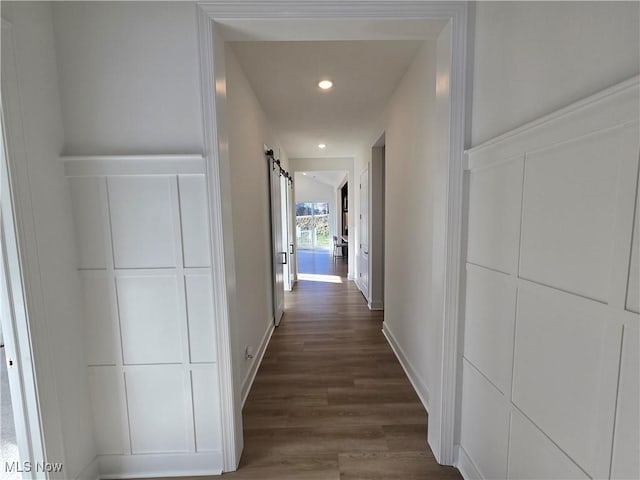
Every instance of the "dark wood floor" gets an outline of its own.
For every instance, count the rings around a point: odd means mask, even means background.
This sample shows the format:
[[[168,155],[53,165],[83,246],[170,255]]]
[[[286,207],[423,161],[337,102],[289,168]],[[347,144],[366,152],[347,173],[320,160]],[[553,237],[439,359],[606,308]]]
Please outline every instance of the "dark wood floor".
[[[286,314],[271,340],[243,411],[245,447],[238,472],[223,475],[223,479],[299,480],[460,479],[457,469],[437,465],[426,443],[427,415],[381,332],[383,313],[369,311],[362,296],[355,285],[346,279],[346,260],[333,261],[329,254],[321,257],[304,259],[306,265],[315,265],[316,272],[335,282],[337,275],[343,283],[301,280],[292,293],[286,295]]]

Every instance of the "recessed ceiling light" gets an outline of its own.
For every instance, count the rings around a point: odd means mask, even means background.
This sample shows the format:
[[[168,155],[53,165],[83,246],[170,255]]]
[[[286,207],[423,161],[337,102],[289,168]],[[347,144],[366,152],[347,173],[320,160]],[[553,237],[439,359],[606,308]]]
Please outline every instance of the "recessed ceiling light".
[[[330,89],[333,85],[333,82],[329,80],[323,80],[319,82],[318,85],[321,89],[326,90]]]
[[[301,173],[305,176],[308,174],[305,172]]]
[[[320,143],[319,145],[318,143],[318,148],[322,149],[326,148],[326,144],[322,143]]]

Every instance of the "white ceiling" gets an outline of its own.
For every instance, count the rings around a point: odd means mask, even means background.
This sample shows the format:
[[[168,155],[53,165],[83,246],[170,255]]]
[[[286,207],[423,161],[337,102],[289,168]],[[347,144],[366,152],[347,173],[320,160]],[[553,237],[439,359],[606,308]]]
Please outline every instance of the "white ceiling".
[[[423,40],[378,40],[374,41],[351,41],[229,42],[269,120],[279,136],[285,150],[290,158],[352,156],[358,148],[382,113],[391,95],[412,62]],[[332,80],[334,85],[330,91],[322,91],[317,85],[318,81],[326,78]],[[324,142],[328,147],[322,151],[316,146]]]
[[[332,171],[328,170],[326,171],[319,171],[297,172],[295,174],[296,176],[303,175],[309,178],[330,186],[337,188],[345,180],[348,173],[347,171]]]

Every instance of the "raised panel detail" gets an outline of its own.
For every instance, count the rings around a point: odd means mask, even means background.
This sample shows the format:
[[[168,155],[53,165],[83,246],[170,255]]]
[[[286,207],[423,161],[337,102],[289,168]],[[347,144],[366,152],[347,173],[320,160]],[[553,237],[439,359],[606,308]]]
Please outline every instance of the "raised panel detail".
[[[519,158],[512,161],[473,171],[471,175],[469,201],[468,261],[480,265],[507,273],[516,273],[517,269],[522,189],[523,160]]]
[[[76,233],[79,268],[84,269],[106,269],[107,261],[106,256],[107,250],[105,242],[106,236],[103,211],[103,201],[105,193],[105,179],[101,177],[81,177],[69,179],[69,183],[72,202],[74,225]]]
[[[124,428],[126,424],[126,413],[121,394],[124,380],[121,370],[116,367],[89,367],[89,382],[93,413],[95,439],[98,454],[125,454],[125,440],[127,433]]]
[[[521,415],[514,412],[511,418],[510,444],[508,466],[509,478],[523,480],[559,480],[582,479],[586,480],[590,478],[556,446],[528,420]]]
[[[461,443],[485,479],[506,479],[509,421],[509,410],[506,402],[500,392],[469,364],[465,362],[463,370],[463,391],[461,429]]]
[[[189,443],[188,439],[192,418],[188,417],[185,390],[185,374],[182,366],[164,366],[149,366],[129,367],[125,373],[128,405],[130,421],[131,447],[133,453],[158,453],[185,452],[189,450]]]
[[[191,362],[216,362],[217,357],[215,327],[215,323],[212,300],[212,287],[210,274],[188,274],[185,278],[189,332],[190,346],[190,356]]]
[[[602,478],[608,476],[613,428],[621,332],[621,327],[610,320],[608,308],[593,302],[542,287],[528,286],[519,288],[518,299],[513,387],[513,402],[576,462],[592,476]]]
[[[620,480],[640,478],[640,431],[638,427],[640,423],[640,332],[637,328],[625,327],[624,331],[622,356],[616,422],[612,466],[612,473],[611,478]]]
[[[504,393],[508,391],[511,381],[511,372],[513,345],[513,335],[515,319],[516,291],[515,283],[506,275],[468,264],[467,275],[467,283],[464,356],[473,364]]]
[[[207,192],[204,175],[180,175],[179,181],[180,211],[181,215],[184,267],[205,267],[211,265],[210,256],[210,245]]]
[[[184,315],[179,306],[177,281],[174,275],[157,276],[125,276],[117,279],[118,304],[120,315],[124,363],[131,364],[180,363],[183,359],[181,347],[181,325]]]
[[[175,188],[176,177],[157,176],[153,177],[138,176],[136,177],[109,177],[108,182],[114,258],[116,268],[155,268],[176,266],[176,243],[173,218],[173,201],[172,184]]]
[[[193,403],[194,407],[196,446],[197,452],[214,451],[220,451],[222,448],[221,437],[222,439],[220,419],[219,415],[220,409],[219,384],[217,367],[212,365],[193,366],[192,375]]]
[[[85,330],[87,343],[86,347],[89,365],[115,365],[119,351],[115,342],[115,314],[112,310],[112,298],[113,280],[103,271],[81,271],[82,287],[84,298],[86,326]]]
[[[638,157],[637,127],[603,132],[534,153],[527,154],[524,193],[520,276],[537,282],[604,302],[608,300],[614,250],[618,196],[622,182],[632,182],[635,186]]]

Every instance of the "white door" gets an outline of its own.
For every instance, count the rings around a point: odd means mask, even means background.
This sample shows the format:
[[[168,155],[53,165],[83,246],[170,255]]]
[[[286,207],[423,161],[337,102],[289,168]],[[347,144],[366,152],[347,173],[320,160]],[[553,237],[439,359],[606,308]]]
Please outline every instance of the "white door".
[[[282,240],[283,250],[288,252],[283,256],[286,264],[283,268],[283,278],[284,290],[288,291],[292,291],[291,252],[291,243],[289,229],[290,224],[289,207],[289,180],[284,176],[280,176],[281,197],[281,220]]]
[[[269,161],[270,181],[271,218],[273,279],[274,324],[278,326],[284,312],[284,265],[288,263],[287,259],[288,255],[283,239],[282,217],[281,176],[280,167],[272,157]]]
[[[358,259],[359,269],[358,284],[360,289],[367,300],[369,296],[368,292],[369,288],[369,175],[369,170],[365,169],[360,176],[360,216],[359,221],[360,225],[359,232],[360,239],[358,249]]]

